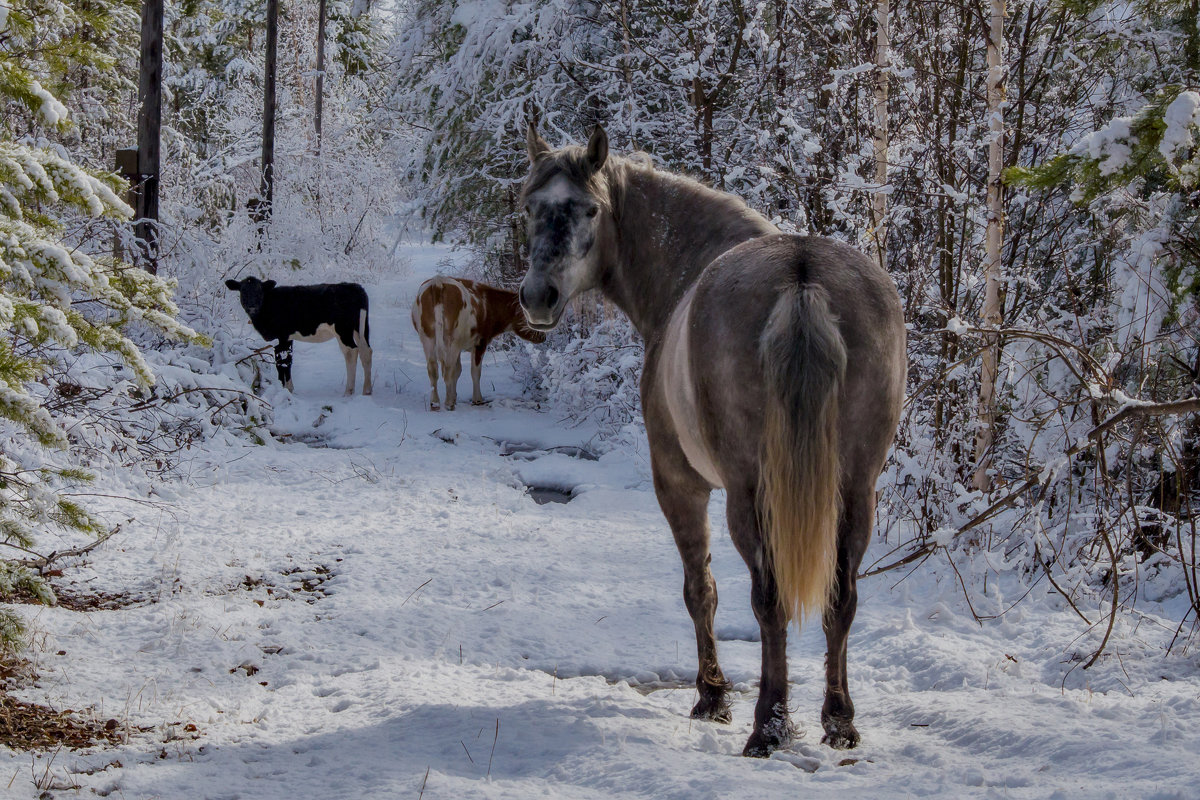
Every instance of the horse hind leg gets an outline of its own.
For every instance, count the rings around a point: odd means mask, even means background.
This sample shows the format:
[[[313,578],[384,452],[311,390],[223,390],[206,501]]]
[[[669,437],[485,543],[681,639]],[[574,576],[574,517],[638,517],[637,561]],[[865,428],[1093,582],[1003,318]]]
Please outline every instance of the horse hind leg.
[[[860,736],[853,722],[855,710],[849,694],[847,671],[847,643],[849,631],[855,616],[857,603],[856,576],[872,530],[875,502],[874,479],[863,482],[866,490],[844,492],[842,513],[840,517],[837,562],[837,583],[823,617],[823,626],[827,642],[826,665],[826,693],[821,716],[824,733],[822,741],[835,749],[849,749],[858,746]]]
[[[655,427],[648,418],[648,432],[651,442],[652,468],[657,499],[672,531],[684,567],[684,600],[695,629],[698,663],[696,684],[699,697],[691,712],[693,718],[729,723],[732,718],[727,696],[730,685],[719,666],[713,623],[718,600],[716,585],[710,569],[710,536],[707,509],[711,488],[690,466],[676,442],[655,435]]]
[[[729,490],[727,501],[727,516],[731,537],[751,572],[752,607],[761,631],[762,667],[758,700],[756,705],[753,730],[742,755],[753,757],[767,757],[774,751],[789,744],[796,734],[788,713],[787,632],[787,619],[767,553],[756,504],[754,489]]]

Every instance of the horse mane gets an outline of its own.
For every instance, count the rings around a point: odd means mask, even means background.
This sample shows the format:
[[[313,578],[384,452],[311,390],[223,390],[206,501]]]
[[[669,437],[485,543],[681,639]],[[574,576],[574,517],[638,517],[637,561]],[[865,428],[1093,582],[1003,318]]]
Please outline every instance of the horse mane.
[[[635,151],[625,156],[610,157],[609,164],[605,165],[609,185],[614,195],[613,214],[620,219],[625,193],[630,180],[636,176],[644,176],[658,183],[676,196],[694,198],[697,208],[705,209],[704,213],[719,212],[733,216],[758,215],[742,198],[711,186],[701,180],[685,174],[659,168],[648,154],[642,151]]]

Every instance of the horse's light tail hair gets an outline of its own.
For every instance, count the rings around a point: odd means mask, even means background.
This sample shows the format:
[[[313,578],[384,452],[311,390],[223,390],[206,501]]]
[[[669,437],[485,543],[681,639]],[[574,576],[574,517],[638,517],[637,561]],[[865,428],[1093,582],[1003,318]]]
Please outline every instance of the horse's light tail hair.
[[[765,419],[758,491],[759,512],[772,569],[785,615],[800,622],[807,614],[822,614],[835,585],[841,472],[838,429],[838,399],[846,368],[846,349],[824,289],[812,284],[795,284],[784,291],[774,307],[760,341],[760,354],[766,377]]]

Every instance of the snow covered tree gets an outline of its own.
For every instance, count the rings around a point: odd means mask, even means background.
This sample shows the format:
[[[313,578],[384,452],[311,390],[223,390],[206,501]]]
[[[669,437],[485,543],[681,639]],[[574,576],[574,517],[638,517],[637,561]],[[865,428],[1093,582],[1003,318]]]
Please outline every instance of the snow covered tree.
[[[142,354],[122,329],[131,324],[143,325],[172,337],[196,339],[196,334],[178,322],[169,283],[111,258],[89,256],[87,242],[67,240],[66,224],[95,218],[128,219],[133,211],[117,196],[125,187],[114,176],[84,169],[71,162],[61,146],[33,146],[22,136],[32,129],[47,137],[69,131],[68,109],[41,81],[62,76],[55,66],[63,58],[98,69],[108,57],[103,50],[91,52],[56,34],[56,24],[76,25],[84,18],[66,3],[17,3],[5,8],[0,21],[0,95],[10,106],[0,133],[0,421],[3,444],[0,463],[0,598],[21,590],[49,603],[53,592],[19,556],[31,554],[39,532],[56,527],[96,534],[102,523],[60,490],[88,479],[87,472],[70,466],[63,457],[45,457],[46,449],[65,449],[69,439],[44,405],[56,390],[43,379],[48,367],[63,352],[83,349],[118,354],[139,384],[150,385],[155,379]],[[17,616],[0,612],[0,647],[16,644],[21,628]],[[109,21],[94,5],[88,12],[91,25]]]

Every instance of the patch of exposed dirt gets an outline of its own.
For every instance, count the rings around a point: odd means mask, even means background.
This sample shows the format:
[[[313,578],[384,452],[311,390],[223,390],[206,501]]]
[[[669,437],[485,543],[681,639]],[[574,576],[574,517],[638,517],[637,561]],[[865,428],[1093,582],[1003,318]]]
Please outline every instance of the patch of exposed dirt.
[[[332,568],[320,563],[309,566],[296,565],[278,574],[283,580],[277,583],[266,577],[256,577],[249,575],[231,589],[252,591],[263,588],[269,597],[280,599],[292,599],[299,598],[310,604],[314,604],[320,599],[329,595],[329,589],[324,585],[336,575]],[[257,599],[255,602],[262,606],[263,601]],[[335,560],[341,562],[341,558]]]
[[[58,606],[66,608],[70,610],[84,612],[102,610],[112,610],[149,605],[157,601],[153,598],[139,594],[128,592],[97,592],[77,591],[71,588],[61,588],[56,586],[55,591]]]
[[[152,604],[156,602],[155,598],[142,594],[130,592],[108,592],[85,589],[75,584],[61,585],[51,581],[51,585],[57,599],[55,605],[73,611],[86,612],[102,610],[115,610]],[[2,602],[41,605],[41,600],[25,590],[18,590],[0,598]],[[55,570],[45,574],[51,578],[61,575],[61,571]]]
[[[103,722],[85,719],[73,710],[58,711],[42,705],[21,701],[6,694],[0,694],[0,742],[15,750],[52,750],[61,746],[71,749],[87,748],[99,744],[116,744],[122,740],[121,724],[114,718]]]

